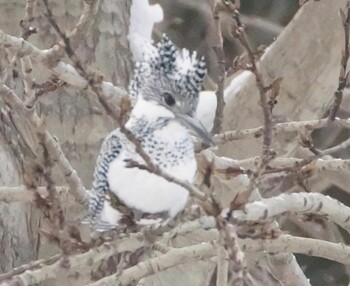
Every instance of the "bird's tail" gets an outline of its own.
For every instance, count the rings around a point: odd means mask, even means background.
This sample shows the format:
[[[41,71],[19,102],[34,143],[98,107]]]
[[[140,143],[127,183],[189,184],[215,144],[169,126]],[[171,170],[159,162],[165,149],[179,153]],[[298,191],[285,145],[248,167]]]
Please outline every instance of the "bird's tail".
[[[102,209],[98,216],[99,217],[91,217],[91,215],[88,215],[82,219],[81,223],[84,224],[90,224],[92,229],[95,231],[100,232],[109,231],[107,230],[115,229],[118,225],[119,221],[122,217],[121,213],[116,210],[110,205],[109,201],[105,201]]]

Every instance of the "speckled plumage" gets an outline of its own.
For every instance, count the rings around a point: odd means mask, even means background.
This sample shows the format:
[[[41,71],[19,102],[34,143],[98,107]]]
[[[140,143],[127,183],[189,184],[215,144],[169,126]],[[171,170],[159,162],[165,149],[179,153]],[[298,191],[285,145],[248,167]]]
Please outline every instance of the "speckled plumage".
[[[140,141],[144,150],[154,163],[158,165],[161,169],[179,179],[192,182],[196,169],[193,142],[188,130],[188,126],[196,126],[187,118],[193,118],[198,101],[198,95],[205,72],[204,61],[195,59],[196,55],[184,50],[180,53],[165,35],[155,49],[144,57],[144,61],[137,64],[133,81],[131,82],[129,92],[135,102],[135,106],[128,121],[126,126]],[[135,146],[117,129],[109,134],[103,143],[96,164],[90,202],[90,213],[93,225],[98,224],[100,229],[109,228],[117,225],[121,215],[117,210],[111,208],[108,201],[108,193],[111,192],[128,207],[136,212],[155,213],[166,212],[169,217],[174,217],[185,205],[188,195],[187,190],[158,176],[137,168],[128,168],[127,163],[131,160],[144,164],[143,160],[135,151]]]
[[[194,109],[198,103],[198,97],[203,79],[206,73],[206,66],[203,56],[200,60],[196,59],[197,55],[194,51],[191,55],[188,50],[184,49],[179,52],[167,36],[163,35],[163,37],[159,43],[144,56],[144,60],[136,63],[134,72],[134,76],[129,85],[129,94],[133,102],[136,103],[138,97],[141,89],[147,86],[146,81],[151,79],[157,81],[165,80],[165,84],[180,94],[184,99],[188,99]]]

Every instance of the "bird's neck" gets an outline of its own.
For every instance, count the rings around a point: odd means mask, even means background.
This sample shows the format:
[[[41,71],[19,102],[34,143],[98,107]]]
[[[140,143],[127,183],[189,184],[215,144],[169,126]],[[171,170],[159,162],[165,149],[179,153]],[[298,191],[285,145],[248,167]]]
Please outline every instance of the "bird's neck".
[[[155,102],[146,100],[141,97],[139,97],[138,101],[133,109],[129,120],[125,126],[132,131],[138,136],[144,136],[144,133],[150,132],[156,136],[160,133],[162,133],[162,137],[170,137],[167,139],[173,141],[179,140],[183,140],[184,137],[188,137],[188,130],[177,121],[176,121],[173,113],[164,107],[160,105]]]
[[[187,129],[174,118],[174,114],[162,106],[158,105],[155,103],[139,98],[126,125],[126,126],[135,136],[139,138],[142,146],[144,150],[157,165],[161,168],[172,172],[174,167],[188,164],[193,165],[195,161],[194,156],[193,143],[190,135]]]

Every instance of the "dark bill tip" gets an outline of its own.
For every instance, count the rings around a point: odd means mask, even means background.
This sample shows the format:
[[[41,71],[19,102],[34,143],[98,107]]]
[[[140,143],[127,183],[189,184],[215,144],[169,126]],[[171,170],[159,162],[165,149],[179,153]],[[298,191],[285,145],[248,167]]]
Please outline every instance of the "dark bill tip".
[[[214,143],[213,139],[211,135],[200,121],[196,118],[189,115],[178,114],[176,116],[182,124],[190,130],[192,130],[197,136],[198,137],[203,140],[204,143],[210,146],[214,145]]]

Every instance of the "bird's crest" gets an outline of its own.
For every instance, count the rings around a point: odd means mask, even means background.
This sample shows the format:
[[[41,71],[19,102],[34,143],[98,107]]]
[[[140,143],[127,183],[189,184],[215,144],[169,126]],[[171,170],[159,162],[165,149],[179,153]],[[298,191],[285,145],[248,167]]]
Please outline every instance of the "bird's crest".
[[[201,87],[201,85],[206,74],[206,65],[203,56],[198,60],[196,52],[190,53],[186,48],[179,51],[169,38],[164,34],[156,46],[145,54],[143,61],[137,62],[135,66],[134,77],[129,86],[129,92],[132,99],[136,100],[140,90],[147,81],[151,79],[159,79],[165,76],[174,89],[184,96],[198,97]]]

